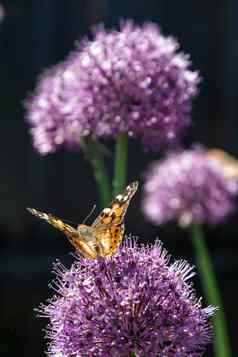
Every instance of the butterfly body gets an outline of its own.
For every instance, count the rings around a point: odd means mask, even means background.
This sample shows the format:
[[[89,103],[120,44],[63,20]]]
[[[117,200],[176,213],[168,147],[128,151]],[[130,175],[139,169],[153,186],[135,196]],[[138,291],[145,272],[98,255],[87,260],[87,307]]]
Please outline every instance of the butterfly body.
[[[78,224],[77,230],[79,234],[79,235],[83,235],[85,239],[85,240],[89,240],[89,241],[93,239],[93,232],[90,226],[84,225],[85,224],[80,224],[79,226]]]
[[[116,198],[105,208],[103,210],[91,226],[83,224],[79,224],[76,229],[72,227],[53,215],[38,211],[39,210],[28,208],[28,209],[32,214],[46,221],[65,234],[76,249],[85,257],[93,259],[97,258],[99,256],[105,256],[113,254],[119,246],[124,234],[124,217],[130,202],[138,187],[138,182],[134,182],[127,186],[123,193],[116,196]]]

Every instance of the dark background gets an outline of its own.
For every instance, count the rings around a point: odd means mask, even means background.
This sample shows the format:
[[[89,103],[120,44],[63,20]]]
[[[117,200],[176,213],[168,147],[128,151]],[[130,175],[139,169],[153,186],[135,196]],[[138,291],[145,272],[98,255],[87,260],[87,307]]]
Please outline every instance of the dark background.
[[[88,33],[91,25],[103,21],[108,26],[116,26],[120,18],[132,18],[138,22],[149,20],[159,23],[165,34],[172,34],[179,39],[183,50],[191,54],[195,69],[199,69],[203,78],[199,97],[195,101],[193,115],[194,124],[187,136],[187,144],[194,140],[204,142],[208,147],[219,146],[238,156],[237,86],[238,22],[238,3],[234,0],[215,1],[133,0],[24,0],[3,2],[5,17],[0,26],[0,86],[1,90],[0,143],[0,269],[2,292],[0,296],[0,321],[1,333],[0,356],[44,356],[45,343],[42,330],[46,324],[46,320],[36,318],[33,309],[52,294],[47,285],[52,278],[52,263],[57,258],[69,266],[73,259],[69,254],[73,249],[60,233],[30,216],[25,210],[26,206],[37,207],[77,222],[82,221],[97,200],[97,192],[90,168],[81,155],[61,152],[42,158],[33,149],[24,116],[22,101],[34,87],[37,74],[47,67],[63,59],[72,48],[75,41]],[[219,280],[229,326],[234,356],[238,355],[237,341],[238,301],[237,277],[238,271],[237,251],[238,215],[234,214],[225,224],[214,229],[206,228],[208,243]],[[140,194],[137,194],[127,216],[127,231],[140,236],[142,240],[154,240],[158,235],[175,258],[186,258],[190,263],[195,262],[188,235],[172,226],[156,228],[145,221],[140,210]],[[143,154],[134,143],[130,143],[129,181],[142,176],[142,172],[152,158]],[[196,281],[197,290],[201,293],[198,277]],[[205,356],[212,356],[211,350]]]

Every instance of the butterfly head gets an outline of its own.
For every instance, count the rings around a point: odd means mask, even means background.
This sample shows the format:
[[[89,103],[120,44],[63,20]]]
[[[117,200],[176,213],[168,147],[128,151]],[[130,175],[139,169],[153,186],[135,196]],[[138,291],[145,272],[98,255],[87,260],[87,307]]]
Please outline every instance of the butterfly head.
[[[81,224],[77,226],[77,230],[81,235],[86,236],[90,234],[91,232],[91,230],[89,226],[82,224]]]

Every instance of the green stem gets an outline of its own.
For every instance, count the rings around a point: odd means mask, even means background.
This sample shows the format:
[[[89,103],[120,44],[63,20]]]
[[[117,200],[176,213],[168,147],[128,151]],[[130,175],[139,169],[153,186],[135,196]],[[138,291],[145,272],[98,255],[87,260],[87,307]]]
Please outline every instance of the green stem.
[[[126,184],[127,178],[127,156],[128,138],[126,133],[122,133],[118,135],[116,143],[115,154],[114,174],[113,189],[113,195],[115,196],[121,192],[124,188]]]
[[[212,265],[211,259],[209,253],[202,230],[201,226],[197,224],[191,225],[191,232],[192,240],[196,253],[196,257],[199,270],[200,270],[202,286],[207,299],[207,303],[218,307],[219,309],[216,314],[213,318],[215,337],[214,343],[215,357],[231,357],[231,353],[227,328],[226,320],[218,285]]]
[[[136,356],[134,352],[130,352],[130,357],[136,357]]]
[[[94,177],[98,186],[100,198],[101,208],[106,207],[109,202],[110,202],[111,198],[111,191],[110,182],[108,177],[106,168],[101,147],[100,146],[97,142],[93,141],[87,141],[86,145],[85,146],[85,151],[86,157],[90,162],[93,169],[94,175]]]

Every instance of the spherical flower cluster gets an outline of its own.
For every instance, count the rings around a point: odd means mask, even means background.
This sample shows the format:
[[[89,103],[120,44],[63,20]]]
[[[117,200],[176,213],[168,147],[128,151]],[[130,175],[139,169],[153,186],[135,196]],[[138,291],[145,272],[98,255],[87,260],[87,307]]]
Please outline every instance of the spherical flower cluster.
[[[64,145],[70,149],[75,149],[79,147],[85,128],[81,120],[76,120],[71,115],[71,111],[70,104],[65,101],[63,89],[64,84],[63,77],[66,67],[66,63],[62,63],[44,72],[39,79],[38,86],[37,86],[33,95],[29,97],[25,104],[27,109],[27,119],[31,126],[31,132],[33,139],[33,144],[38,151],[42,154],[45,154],[54,152],[58,146]],[[72,96],[71,101],[78,101],[78,97]]]
[[[40,313],[50,319],[47,334],[51,341],[49,349],[49,356],[55,357],[86,356],[120,357],[129,356],[132,351],[138,356],[185,357],[201,356],[204,349],[211,337],[211,327],[207,318],[214,313],[214,307],[201,308],[201,299],[196,300],[192,286],[188,281],[194,274],[191,267],[184,261],[177,261],[173,264],[169,263],[169,257],[158,241],[154,245],[140,248],[134,239],[128,239],[113,256],[94,260],[78,259],[68,271],[60,263],[56,263],[55,269],[57,276],[56,286],[57,294],[40,308]]]
[[[187,150],[170,154],[163,160],[153,164],[146,174],[146,181],[144,187],[144,196],[143,207],[145,215],[155,224],[160,224],[165,223],[171,220],[176,220],[182,226],[187,226],[193,223],[202,223],[215,224],[224,221],[227,215],[231,213],[235,205],[235,199],[238,193],[238,179],[237,171],[238,164],[234,165],[235,160],[228,159],[228,155],[223,155],[219,154],[219,150],[211,151],[207,151],[199,146],[191,150]]]
[[[190,63],[188,56],[178,51],[179,45],[175,39],[163,36],[158,26],[149,22],[140,27],[135,25],[130,20],[121,25],[120,30],[107,31],[101,26],[96,29],[94,39],[83,41],[73,53],[63,63],[59,64],[52,70],[46,72],[40,79],[34,93],[26,102],[27,112],[27,119],[30,124],[35,147],[42,154],[53,152],[61,145],[70,146],[80,146],[81,139],[86,136],[99,137],[113,137],[122,132],[141,140],[146,149],[157,151],[162,146],[176,142],[190,122],[191,100],[197,93],[197,86],[199,79],[198,73],[190,70]]]

